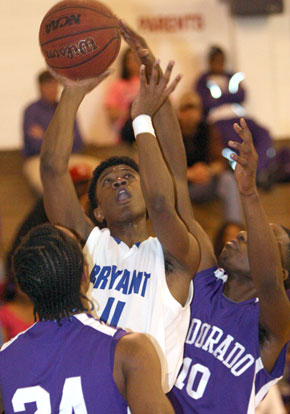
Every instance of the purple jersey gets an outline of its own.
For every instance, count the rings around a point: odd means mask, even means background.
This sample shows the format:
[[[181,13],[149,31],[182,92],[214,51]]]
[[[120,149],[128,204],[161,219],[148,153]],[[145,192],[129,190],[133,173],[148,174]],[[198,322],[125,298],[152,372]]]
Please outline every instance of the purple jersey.
[[[70,319],[63,319],[60,326],[52,321],[38,322],[3,346],[0,353],[0,385],[6,414],[19,413],[31,414],[37,412],[45,414],[91,414],[95,413],[102,414],[127,414],[127,403],[119,392],[113,378],[113,368],[115,347],[119,339],[127,333],[125,331],[107,326],[82,312]]]
[[[286,345],[282,350],[271,373],[267,373],[263,366],[259,349],[259,306],[258,299],[254,298],[237,304],[226,298],[223,294],[224,275],[221,269],[211,268],[198,273],[194,280],[194,297],[191,304],[191,322],[185,344],[184,359],[182,368],[179,374],[175,385],[169,396],[174,406],[176,414],[187,413],[210,414],[214,413],[231,414],[251,414],[255,412],[255,408],[264,397],[271,386],[282,376],[284,368],[286,355]]]

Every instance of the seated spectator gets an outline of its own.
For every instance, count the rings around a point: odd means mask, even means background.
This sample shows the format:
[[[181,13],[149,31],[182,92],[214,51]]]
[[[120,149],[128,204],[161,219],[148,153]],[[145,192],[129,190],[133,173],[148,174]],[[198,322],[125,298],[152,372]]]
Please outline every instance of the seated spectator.
[[[30,104],[24,111],[23,124],[23,150],[24,158],[23,172],[36,195],[38,196],[42,194],[42,187],[39,170],[39,157],[44,134],[56,109],[58,101],[57,99],[59,86],[58,82],[49,71],[44,71],[39,74],[38,79],[39,92],[40,96],[38,100]],[[76,154],[83,149],[84,143],[76,120],[74,127],[74,133],[73,154],[70,160],[71,167],[77,163],[85,163],[94,168],[96,164],[96,160],[92,157]]]
[[[114,140],[117,143],[123,140],[123,141],[131,143],[134,141],[134,136],[130,135],[128,139],[126,135],[121,135],[121,131],[127,120],[130,119],[130,128],[131,126],[130,107],[139,89],[140,82],[139,79],[139,65],[132,51],[128,47],[125,51],[122,57],[121,72],[120,77],[113,82],[107,92],[105,99],[105,108],[108,116],[109,122],[113,130]]]
[[[180,124],[187,157],[189,190],[191,200],[196,203],[208,201],[216,197],[221,200],[223,207],[225,221],[230,221],[243,222],[239,196],[237,186],[232,172],[229,168],[226,159],[222,157],[221,152],[223,147],[217,130],[213,127],[208,125],[205,120],[202,120],[202,107],[200,99],[197,94],[191,93],[186,93],[181,98],[178,107],[178,117]]]
[[[223,146],[226,147],[229,139],[240,142],[238,135],[233,131],[232,127],[233,123],[238,121],[241,116],[245,118],[253,137],[254,144],[259,157],[257,176],[257,184],[264,189],[270,188],[274,181],[290,181],[290,150],[283,149],[283,154],[286,150],[286,157],[289,162],[285,164],[285,154],[277,155],[273,145],[273,141],[268,130],[259,124],[252,118],[247,115],[245,110],[242,105],[245,100],[246,92],[242,83],[244,76],[241,72],[234,73],[226,71],[225,64],[226,57],[224,52],[220,47],[214,46],[210,48],[208,58],[209,70],[198,78],[195,84],[195,89],[202,99],[203,109],[204,116],[210,124],[215,126],[218,130],[222,138]],[[281,175],[281,167],[282,169],[282,178]]]
[[[14,253],[24,236],[35,226],[49,222],[45,210],[43,197],[40,197],[33,206],[31,210],[21,223],[16,233],[13,241],[6,257],[5,269],[8,280],[13,279],[12,258]],[[92,169],[85,164],[77,164],[69,169],[76,192],[78,198],[79,198],[82,209],[91,220],[96,223],[95,218],[90,206],[88,198],[88,189],[91,177],[92,177]]]
[[[7,281],[4,287],[3,296],[3,304],[0,308],[0,324],[2,329],[3,343],[8,341],[14,337],[21,332],[29,328],[34,322],[33,305],[31,301],[26,294],[24,294],[15,282],[14,278]]]
[[[24,331],[34,322],[33,313],[33,307],[31,302],[27,296],[19,289],[14,280],[14,274],[12,266],[12,256],[26,234],[34,227],[40,224],[48,223],[48,219],[45,212],[43,199],[42,197],[36,201],[29,214],[25,217],[16,234],[11,247],[7,255],[6,264],[6,272],[7,280],[4,286],[2,296],[4,304],[0,309],[0,323],[3,329],[3,342],[9,340],[20,332]],[[92,220],[94,218],[93,214],[88,209],[89,205],[87,196],[89,183],[92,175],[92,169],[85,164],[77,164],[69,170],[79,199],[82,207]]]

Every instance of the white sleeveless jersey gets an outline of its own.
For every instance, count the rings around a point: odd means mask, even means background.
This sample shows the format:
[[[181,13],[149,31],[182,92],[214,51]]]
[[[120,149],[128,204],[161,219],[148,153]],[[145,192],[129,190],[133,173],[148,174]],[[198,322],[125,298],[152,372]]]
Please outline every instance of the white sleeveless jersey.
[[[109,229],[100,229],[96,226],[89,236],[84,251],[89,267],[91,286],[91,295],[94,302],[97,317],[111,325],[136,332],[147,333],[155,344],[160,357],[163,368],[163,382],[164,390],[168,391],[173,385],[182,362],[185,339],[189,324],[190,312],[189,307],[192,297],[192,283],[187,301],[184,307],[172,296],[168,288],[166,280],[163,250],[161,245],[157,238],[151,237],[144,241],[136,244],[130,248],[123,242],[111,236]]]

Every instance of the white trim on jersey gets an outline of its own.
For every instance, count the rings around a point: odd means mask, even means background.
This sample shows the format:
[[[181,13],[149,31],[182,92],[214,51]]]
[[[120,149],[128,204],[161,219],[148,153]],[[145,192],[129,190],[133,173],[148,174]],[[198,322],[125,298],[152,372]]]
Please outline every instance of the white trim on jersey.
[[[11,345],[17,338],[18,340],[18,337],[22,335],[31,329],[37,322],[35,322],[35,323],[24,331],[21,332],[7,342],[3,344],[1,348],[0,347],[0,352],[4,351],[7,347]]]
[[[107,335],[112,336],[116,333],[117,329],[113,327],[107,325],[103,322],[98,320],[93,317],[89,317],[86,313],[83,313],[75,315],[72,316],[79,320],[82,324],[98,331]]]
[[[261,357],[260,357],[256,360],[255,367],[255,373],[257,376],[257,373],[263,369],[264,369],[264,367]]]
[[[252,387],[250,396],[249,401],[247,412],[247,414],[255,414],[255,380],[255,374],[253,377],[252,383]],[[260,360],[256,360],[256,368],[257,366],[257,362]]]
[[[251,391],[251,393],[248,406],[247,414],[255,414],[255,410],[269,391],[271,387],[279,381],[282,377],[273,379],[273,380],[268,382],[263,386],[260,389],[256,394],[255,384],[255,380],[257,375],[260,371],[264,369],[264,365],[260,356],[256,361],[255,366],[255,375],[253,379],[253,383]]]

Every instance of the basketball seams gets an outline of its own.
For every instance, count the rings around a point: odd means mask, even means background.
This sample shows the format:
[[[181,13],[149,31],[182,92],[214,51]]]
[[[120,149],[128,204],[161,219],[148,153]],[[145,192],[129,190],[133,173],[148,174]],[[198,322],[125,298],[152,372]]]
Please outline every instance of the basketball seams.
[[[50,43],[66,38],[72,37],[81,34],[88,33],[92,31],[106,30],[109,29],[118,29],[118,26],[106,26],[102,27],[98,27],[82,31],[75,33],[73,33],[66,35],[61,36],[45,42],[46,43],[40,43],[40,46],[43,47]]]
[[[68,69],[76,67],[84,64],[92,60],[105,50],[114,40],[120,40],[120,37],[118,36],[111,38],[109,42],[103,46],[103,48],[99,50],[98,51],[97,53],[86,60],[70,66],[57,66],[49,64],[49,68],[50,67],[53,69]]]
[[[77,6],[79,5],[73,6],[67,6],[65,5],[64,7],[58,8],[55,10],[47,13],[44,18],[43,21],[54,14],[60,11],[62,11],[68,9],[82,9],[92,11],[104,17],[110,18],[114,18],[115,20],[115,17],[111,12],[109,9],[107,9],[110,14],[109,15],[102,12],[93,8],[88,7],[84,6]]]
[[[116,58],[118,54],[120,47],[120,42],[117,42],[114,54],[112,57],[113,58],[109,61],[109,65],[107,66],[110,66]],[[120,36],[118,36],[119,41],[120,40]]]
[[[61,1],[48,11],[41,23],[39,33],[39,42],[42,53],[48,66],[60,74],[71,79],[85,79],[96,76],[105,71],[117,57],[121,42],[120,31],[116,17],[108,7],[102,3],[96,0],[89,0],[82,2],[79,0],[72,0],[71,2]]]

